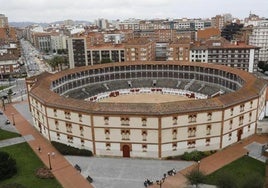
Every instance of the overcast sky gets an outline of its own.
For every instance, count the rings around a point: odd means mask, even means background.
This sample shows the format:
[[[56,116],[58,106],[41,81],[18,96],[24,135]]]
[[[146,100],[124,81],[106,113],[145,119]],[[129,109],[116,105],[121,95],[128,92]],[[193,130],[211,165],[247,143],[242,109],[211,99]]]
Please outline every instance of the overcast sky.
[[[68,19],[79,20],[93,21],[99,18],[104,18],[110,20],[118,19],[122,20],[130,18],[148,19],[157,18],[181,18],[185,17],[190,18],[210,18],[218,14],[231,13],[233,17],[242,18],[247,17],[251,10],[251,12],[260,16],[268,18],[268,0],[0,0],[0,14],[5,14],[8,18],[10,22],[19,21],[50,22],[64,20]]]

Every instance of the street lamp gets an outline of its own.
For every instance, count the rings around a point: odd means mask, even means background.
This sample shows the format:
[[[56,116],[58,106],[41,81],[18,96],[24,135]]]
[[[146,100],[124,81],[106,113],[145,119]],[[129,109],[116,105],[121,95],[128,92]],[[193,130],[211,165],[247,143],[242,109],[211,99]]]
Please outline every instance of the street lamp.
[[[200,170],[200,161],[197,161],[197,166],[198,164],[197,169],[199,173]]]
[[[160,180],[156,180],[156,184],[160,186],[160,188],[162,188],[162,185],[165,181],[166,176],[164,174],[164,177]]]
[[[2,104],[4,112],[5,110],[5,103],[4,99],[5,101],[4,97],[0,98],[2,99]]]
[[[49,165],[49,169],[52,170],[51,163],[50,153],[48,153],[48,157]]]
[[[13,126],[15,126],[15,122],[14,113],[10,114],[12,115]]]
[[[22,95],[23,90],[21,89],[20,89],[21,101],[23,101],[23,93]]]

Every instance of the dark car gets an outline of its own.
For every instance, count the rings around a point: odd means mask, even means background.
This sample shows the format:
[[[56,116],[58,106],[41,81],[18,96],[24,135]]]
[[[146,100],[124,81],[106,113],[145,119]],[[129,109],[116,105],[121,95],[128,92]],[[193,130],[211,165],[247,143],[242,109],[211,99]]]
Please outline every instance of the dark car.
[[[3,115],[3,113],[0,109],[0,115]]]
[[[10,124],[10,121],[7,119],[5,123],[6,125]]]

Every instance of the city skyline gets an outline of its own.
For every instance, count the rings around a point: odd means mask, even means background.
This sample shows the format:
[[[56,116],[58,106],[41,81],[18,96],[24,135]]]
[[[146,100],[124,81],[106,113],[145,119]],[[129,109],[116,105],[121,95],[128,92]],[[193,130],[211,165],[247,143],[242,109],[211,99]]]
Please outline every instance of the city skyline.
[[[130,18],[145,19],[154,19],[159,18],[163,19],[168,18],[210,18],[216,15],[221,14],[230,13],[233,17],[241,19],[245,18],[251,13],[259,15],[261,17],[268,17],[268,1],[264,0],[246,1],[239,0],[231,1],[215,0],[217,1],[203,0],[178,1],[172,0],[148,0],[144,1],[140,0],[132,1],[134,0],[105,0],[101,1],[93,0],[89,1],[79,0],[74,1],[66,0],[47,1],[43,0],[10,0],[8,1],[0,0],[1,7],[0,9],[0,13],[6,15],[10,22],[24,22],[28,21],[37,22],[51,22],[70,19],[75,20],[93,21],[99,18],[104,18],[110,20],[114,20],[118,19],[123,20]]]

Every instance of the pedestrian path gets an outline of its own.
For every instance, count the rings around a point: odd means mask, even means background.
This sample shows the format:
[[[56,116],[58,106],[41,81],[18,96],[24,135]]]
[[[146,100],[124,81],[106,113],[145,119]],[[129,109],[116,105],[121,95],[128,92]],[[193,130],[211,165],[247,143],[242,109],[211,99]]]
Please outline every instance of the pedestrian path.
[[[14,106],[17,104],[13,104],[7,104],[4,112],[8,119],[12,119],[13,115],[16,123],[15,127],[19,133],[24,137],[20,139],[23,139],[27,141],[29,145],[40,159],[41,159],[46,166],[49,167],[49,163],[48,154],[54,152],[55,156],[51,158],[51,165],[52,169],[51,171],[55,177],[59,182],[63,188],[94,188],[63,156],[52,146],[50,142],[43,137],[29,122],[29,121],[22,116]],[[37,151],[39,146],[41,148],[41,152]],[[20,103],[27,103],[27,101],[24,101]],[[14,125],[9,125],[12,126]]]
[[[24,135],[26,136],[19,137],[8,139],[7,139],[0,141],[0,148],[3,147],[9,146],[21,143],[30,141],[34,139],[32,135]]]

